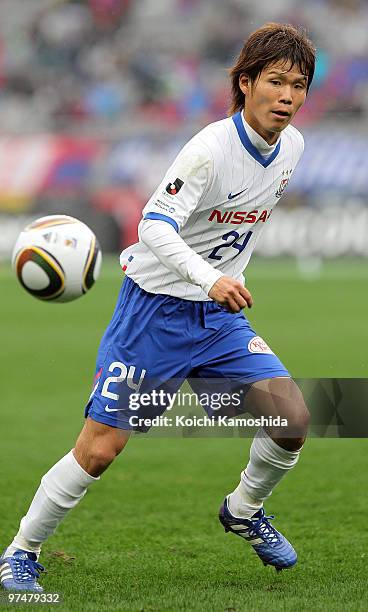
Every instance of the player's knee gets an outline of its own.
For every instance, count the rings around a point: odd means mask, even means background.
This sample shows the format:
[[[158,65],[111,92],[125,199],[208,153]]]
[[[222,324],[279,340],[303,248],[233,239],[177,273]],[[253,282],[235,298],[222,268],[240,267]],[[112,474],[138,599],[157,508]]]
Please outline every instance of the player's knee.
[[[287,404],[292,407],[286,410],[289,433],[293,433],[297,437],[305,437],[308,430],[310,415],[302,394],[296,383],[291,378],[288,382],[287,398],[288,396]]]
[[[82,467],[91,475],[96,477],[103,473],[119,454],[125,445],[126,444],[117,444],[107,440],[96,439],[84,453],[83,458],[83,463]]]
[[[76,443],[74,454],[77,461],[86,472],[95,477],[100,475],[113,461],[116,457],[124,448],[129,438],[129,432],[110,427],[87,419],[86,423]]]
[[[268,402],[268,408],[273,416],[281,417],[282,421],[281,425],[271,425],[268,431],[273,439],[290,441],[286,446],[282,444],[286,449],[294,450],[301,447],[307,434],[309,423],[309,412],[305,404],[303,396],[299,388],[292,379],[284,378],[276,378],[268,381],[267,390],[271,401]]]
[[[302,394],[299,388],[293,380],[291,382],[294,388],[295,400],[295,408],[294,413],[295,417],[295,421],[300,424],[300,425],[304,431],[307,431],[309,425],[310,419],[310,414],[308,409],[306,405]]]
[[[114,448],[110,448],[104,445],[96,444],[89,449],[87,458],[89,466],[92,471],[101,473],[103,471],[111,464],[118,454]]]
[[[299,388],[293,380],[289,379],[287,382],[285,406],[280,409],[285,414],[287,423],[286,427],[276,429],[272,431],[271,437],[283,448],[292,452],[299,451],[302,447],[305,441],[307,434],[309,425],[310,415],[302,394]]]

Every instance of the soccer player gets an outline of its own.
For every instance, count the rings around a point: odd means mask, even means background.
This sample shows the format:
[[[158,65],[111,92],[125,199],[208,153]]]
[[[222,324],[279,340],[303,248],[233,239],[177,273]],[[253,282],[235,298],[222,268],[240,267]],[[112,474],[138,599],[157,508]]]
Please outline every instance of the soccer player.
[[[248,410],[256,415],[281,416],[288,419],[288,428],[271,427],[259,430],[251,445],[249,461],[235,490],[224,498],[219,517],[224,529],[247,539],[264,564],[281,569],[295,565],[297,557],[293,547],[276,529],[265,514],[263,504],[279,481],[297,462],[307,432],[308,412],[298,388],[279,359],[251,327],[242,309],[252,307],[252,295],[244,286],[243,272],[260,235],[285,189],[303,152],[303,137],[290,123],[304,102],[314,74],[315,50],[303,31],[290,25],[269,23],[255,31],[245,43],[231,71],[232,101],[229,116],[204,128],[184,146],[144,209],[139,229],[139,242],[121,253],[121,265],[126,274],[114,313],[100,344],[94,387],[86,408],[86,421],[73,449],[45,474],[15,537],[5,550],[0,561],[0,580],[5,589],[42,591],[37,579],[43,568],[38,562],[42,544],[126,445],[133,428],[129,400],[132,393],[141,393],[166,384],[176,388],[188,377],[195,390],[200,381],[232,381],[244,390]],[[164,412],[164,404],[149,414]]]

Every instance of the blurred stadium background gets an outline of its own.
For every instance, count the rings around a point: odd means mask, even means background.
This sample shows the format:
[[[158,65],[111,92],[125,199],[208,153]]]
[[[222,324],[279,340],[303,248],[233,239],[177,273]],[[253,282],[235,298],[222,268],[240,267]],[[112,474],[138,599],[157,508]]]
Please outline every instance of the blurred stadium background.
[[[89,296],[65,306],[41,303],[23,292],[10,268],[9,258],[18,233],[29,221],[45,214],[66,213],[84,220],[96,231],[104,253],[115,253],[135,239],[142,208],[182,144],[206,123],[225,117],[228,101],[227,71],[247,35],[268,20],[304,25],[318,48],[317,74],[306,104],[294,123],[305,134],[306,152],[259,246],[257,259],[249,268],[249,282],[256,301],[251,320],[296,377],[367,377],[368,221],[368,3],[363,0],[277,0],[273,2],[243,0],[0,0],[0,167],[1,425],[1,502],[0,547],[15,533],[42,474],[66,452],[80,429],[100,335],[110,317],[121,280],[117,258],[106,258],[100,279]],[[286,576],[267,571],[241,542],[230,542],[218,527],[216,513],[224,493],[237,485],[238,473],[246,461],[250,441],[239,438],[158,440],[143,436],[130,443],[123,456],[45,546],[42,558],[49,572],[44,581],[47,590],[64,594],[63,610],[255,610],[260,611],[367,610],[366,575],[366,547],[359,519],[366,511],[367,440],[308,439],[301,464],[273,496],[268,508],[281,518],[276,524],[291,538],[300,553],[300,564]]]
[[[229,95],[227,70],[248,34],[266,21],[285,21],[305,26],[318,49],[317,73],[307,103],[294,122],[306,139],[305,154],[281,203],[257,250],[263,256],[292,255],[315,261],[321,257],[368,256],[368,39],[366,32],[368,5],[364,0],[278,0],[274,4],[253,0],[0,0],[0,258],[8,258],[16,237],[23,225],[37,216],[61,212],[82,218],[96,231],[104,252],[115,252],[136,239],[136,227],[144,204],[182,144],[206,123],[225,117]]]

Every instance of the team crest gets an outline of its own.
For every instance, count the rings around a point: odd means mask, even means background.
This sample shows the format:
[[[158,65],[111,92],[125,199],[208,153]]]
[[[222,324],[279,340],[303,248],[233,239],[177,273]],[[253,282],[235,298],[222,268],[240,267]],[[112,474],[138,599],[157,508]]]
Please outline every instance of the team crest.
[[[252,353],[274,354],[272,350],[271,349],[261,337],[257,336],[254,336],[248,343],[248,351]]]
[[[290,180],[291,170],[287,170],[282,172],[284,176],[281,181],[278,189],[275,194],[276,197],[280,198],[283,194]]]
[[[288,178],[284,178],[281,182],[278,189],[275,194],[275,196],[279,198],[282,196],[285,189],[288,184],[290,179]]]

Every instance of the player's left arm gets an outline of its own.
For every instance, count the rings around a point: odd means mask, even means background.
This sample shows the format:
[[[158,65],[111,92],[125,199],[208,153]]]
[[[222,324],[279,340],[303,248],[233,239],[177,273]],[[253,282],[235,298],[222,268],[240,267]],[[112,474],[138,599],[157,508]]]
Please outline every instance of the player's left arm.
[[[181,151],[143,211],[143,218],[138,228],[139,237],[164,266],[188,283],[200,286],[205,293],[232,312],[238,312],[243,308],[251,305],[251,294],[236,280],[226,276],[195,252],[180,236],[179,231],[196,209],[209,188],[214,175],[214,162],[210,151],[197,135]]]

